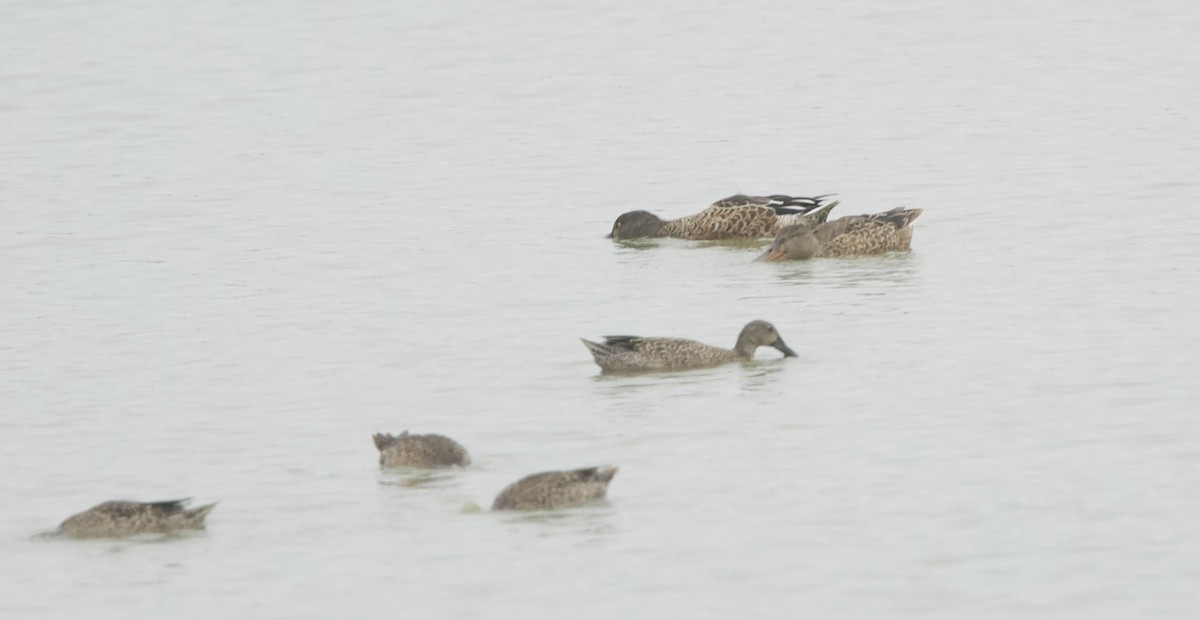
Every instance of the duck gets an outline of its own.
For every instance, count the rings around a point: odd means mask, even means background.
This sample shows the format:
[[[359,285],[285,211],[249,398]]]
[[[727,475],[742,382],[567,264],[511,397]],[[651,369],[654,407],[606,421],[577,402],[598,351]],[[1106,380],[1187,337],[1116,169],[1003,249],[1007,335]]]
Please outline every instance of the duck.
[[[779,350],[786,357],[797,357],[796,353],[788,347],[774,326],[765,320],[754,320],[745,325],[739,334],[734,349],[727,349],[680,338],[650,338],[634,336],[605,336],[603,344],[581,339],[603,372],[644,372],[681,370],[707,368],[733,362],[751,360],[759,346],[769,346]]]
[[[121,500],[104,502],[68,518],[60,525],[56,533],[78,538],[109,538],[152,533],[170,533],[183,530],[205,530],[205,517],[216,507],[216,502],[191,509],[185,507],[189,499],[143,502]]]
[[[774,236],[782,227],[807,221],[817,224],[825,222],[830,210],[838,205],[840,201],[826,201],[832,194],[809,197],[795,197],[786,195],[754,196],[738,194],[717,201],[699,213],[671,220],[665,220],[647,211],[641,210],[624,213],[616,219],[608,238],[620,240],[648,237],[667,237],[691,240],[720,240],[742,238],[760,238]]]
[[[780,229],[768,250],[756,260],[776,261],[787,260],[804,260],[816,257],[839,257],[876,254],[909,249],[913,232],[913,222],[922,214],[922,209],[907,209],[900,207],[885,212],[867,215],[849,216],[816,225],[806,222],[786,226]]]
[[[492,506],[492,510],[547,510],[581,504],[591,501],[600,500],[605,497],[609,483],[618,471],[619,467],[607,465],[566,471],[550,471],[528,475],[504,488],[496,497]]]
[[[397,436],[381,433],[374,434],[373,439],[376,447],[380,452],[380,465],[384,467],[407,467],[432,468],[454,466],[468,466],[471,462],[470,456],[464,447],[449,437],[437,434],[409,434],[407,430]]]

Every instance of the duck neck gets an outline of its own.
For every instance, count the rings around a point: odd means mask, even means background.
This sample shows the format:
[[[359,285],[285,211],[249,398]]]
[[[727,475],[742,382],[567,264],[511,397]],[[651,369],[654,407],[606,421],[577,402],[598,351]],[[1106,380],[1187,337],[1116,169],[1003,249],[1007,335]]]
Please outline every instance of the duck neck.
[[[739,337],[733,350],[741,359],[748,359],[752,358],[758,345],[751,342],[748,334],[742,333]]]

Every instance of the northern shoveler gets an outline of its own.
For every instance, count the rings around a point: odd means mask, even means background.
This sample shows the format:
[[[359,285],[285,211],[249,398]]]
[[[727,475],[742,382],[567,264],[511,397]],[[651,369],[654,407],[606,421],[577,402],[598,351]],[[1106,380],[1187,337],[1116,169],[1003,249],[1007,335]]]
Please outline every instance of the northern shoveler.
[[[623,214],[617,218],[608,237],[617,240],[645,237],[669,237],[692,240],[718,240],[738,238],[758,238],[774,236],[783,226],[807,221],[816,224],[824,223],[829,212],[839,201],[826,202],[827,195],[812,197],[795,197],[783,195],[751,196],[738,194],[718,201],[699,213],[672,220],[664,220],[646,211],[633,211]]]
[[[757,259],[770,261],[806,259],[816,257],[836,257],[875,254],[909,249],[913,232],[913,222],[922,213],[921,209],[896,208],[886,212],[869,215],[850,216],[814,226],[804,223],[786,226],[780,230],[769,249]]]
[[[117,537],[150,533],[169,533],[181,530],[203,530],[205,517],[214,509],[216,502],[193,509],[185,509],[187,499],[153,502],[115,501],[105,502],[67,518],[59,527],[58,533],[80,538]]]
[[[375,445],[380,452],[380,465],[386,467],[412,467],[431,468],[457,465],[466,467],[471,461],[469,455],[465,448],[452,439],[438,434],[410,435],[407,430],[398,435],[376,433],[373,437]]]
[[[574,505],[604,498],[609,483],[618,471],[618,466],[602,466],[568,471],[553,471],[529,475],[509,485],[501,491],[494,501],[492,510],[546,510]]]
[[[726,349],[686,339],[668,338],[646,338],[634,336],[606,336],[603,344],[581,339],[603,371],[630,372],[678,370],[706,368],[732,362],[750,360],[759,346],[770,346],[782,352],[785,357],[796,357],[795,353],[784,342],[775,327],[766,321],[756,320],[747,324],[740,333],[733,349]]]

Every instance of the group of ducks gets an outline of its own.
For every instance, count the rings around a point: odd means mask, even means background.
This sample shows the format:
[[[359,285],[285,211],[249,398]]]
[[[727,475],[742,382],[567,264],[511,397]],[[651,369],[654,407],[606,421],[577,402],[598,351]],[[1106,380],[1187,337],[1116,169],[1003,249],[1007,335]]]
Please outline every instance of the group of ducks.
[[[206,517],[216,506],[216,502],[190,509],[186,499],[153,502],[107,501],[66,519],[52,535],[64,535],[76,538],[110,538],[146,534],[169,534],[190,530],[204,530]],[[492,505],[492,510],[546,510],[603,499],[609,483],[619,470],[614,465],[563,471],[550,471],[529,475],[505,487],[496,497]],[[471,464],[469,453],[462,445],[450,438],[439,434],[411,434],[405,431],[398,435],[378,433],[372,437],[380,455],[380,466],[391,468],[428,469],[452,467],[465,467]]]
[[[107,501],[68,518],[51,535],[65,535],[77,538],[110,538],[146,534],[169,534],[190,530],[204,530],[206,517],[216,506],[216,502],[194,508],[188,508],[188,499],[155,502]],[[492,505],[492,510],[546,510],[603,499],[609,483],[618,471],[613,465],[564,471],[551,471],[529,475],[505,487],[497,496]],[[406,431],[398,435],[374,434],[375,445],[380,452],[380,465],[386,467],[423,468],[465,467],[472,462],[464,447],[449,437],[436,434],[414,435]]]
[[[756,239],[775,236],[769,248],[756,260],[775,261],[876,254],[909,249],[913,224],[923,210],[898,208],[881,213],[843,217],[830,221],[827,216],[840,201],[826,201],[831,196],[795,197],[785,195],[751,196],[738,194],[718,201],[699,213],[667,221],[647,211],[631,211],[617,218],[608,237],[618,241],[650,237],[667,237],[691,240]],[[640,372],[697,369],[751,359],[759,346],[771,346],[787,357],[796,357],[773,325],[758,319],[744,326],[732,350],[678,338],[649,338],[633,336],[606,336],[603,343],[582,340],[603,372]],[[170,533],[204,529],[205,519],[216,503],[188,509],[186,499],[154,502],[108,501],[66,519],[54,533],[84,538]],[[603,499],[618,467],[603,466],[564,471],[551,471],[529,475],[505,487],[494,500],[492,510],[547,510]],[[375,434],[374,439],[382,467],[435,468],[470,465],[471,459],[464,447],[448,437],[435,434],[415,435],[405,431],[399,435]]]
[[[775,236],[770,246],[757,260],[774,261],[878,254],[909,249],[914,223],[922,209],[896,208],[882,213],[844,217],[829,221],[829,213],[840,201],[826,201],[830,196],[794,197],[785,195],[751,196],[738,194],[718,201],[699,213],[672,220],[664,220],[646,211],[633,211],[618,216],[608,237],[618,241],[648,237],[668,237],[692,240],[756,239]],[[633,336],[607,336],[602,343],[582,340],[604,372],[639,372],[696,369],[752,359],[758,346],[771,346],[790,358],[796,355],[784,342],[775,327],[766,321],[754,320],[743,328],[732,350],[678,338],[649,338]]]
[[[551,471],[529,475],[505,487],[493,501],[492,510],[546,510],[601,499],[605,496],[608,484],[618,471],[613,465],[565,471]],[[469,455],[463,446],[446,436],[436,434],[412,435],[406,431],[397,436],[386,434],[374,434],[374,442],[380,453],[380,465],[386,467],[433,468],[456,466],[464,467],[472,463]]]
[[[691,240],[759,239],[774,236],[772,244],[758,260],[776,261],[877,254],[908,249],[912,239],[912,225],[923,210],[899,208],[876,214],[848,216],[828,221],[829,212],[841,201],[826,201],[831,195],[811,197],[793,197],[785,195],[751,196],[738,194],[718,201],[699,213],[672,220],[664,220],[646,211],[630,211],[618,217],[608,238],[619,240],[652,237],[667,237]]]

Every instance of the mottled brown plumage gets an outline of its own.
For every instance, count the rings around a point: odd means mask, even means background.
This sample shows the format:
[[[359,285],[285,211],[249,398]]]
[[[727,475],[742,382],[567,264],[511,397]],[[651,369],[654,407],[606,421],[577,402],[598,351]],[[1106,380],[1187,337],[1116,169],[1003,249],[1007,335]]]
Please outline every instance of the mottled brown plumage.
[[[405,431],[397,436],[378,433],[373,436],[374,442],[380,453],[380,465],[386,467],[418,467],[425,468],[446,467],[455,465],[466,466],[470,464],[471,460],[465,448],[450,438],[436,434],[412,435]]]
[[[68,518],[59,527],[60,533],[79,538],[118,537],[138,534],[159,533],[169,533],[182,530],[201,530],[205,528],[204,519],[215,506],[216,502],[193,509],[185,509],[188,499],[154,502],[113,501],[105,502]]]
[[[646,237],[668,237],[693,240],[718,240],[740,238],[758,238],[774,236],[782,226],[808,221],[815,225],[825,221],[829,212],[838,202],[824,202],[828,195],[813,197],[793,197],[784,195],[758,196],[735,195],[718,201],[699,213],[672,220],[664,220],[646,211],[634,211],[623,214],[615,221],[609,237],[618,240]]]
[[[910,249],[914,220],[922,213],[922,209],[909,209],[897,208],[886,212],[876,214],[845,217],[813,227],[805,223],[787,226],[780,230],[769,249],[759,259],[772,261],[787,260],[801,260],[816,257],[838,257],[874,254]]]
[[[752,359],[757,348],[761,346],[771,346],[782,352],[785,357],[796,357],[795,353],[786,345],[774,327],[766,321],[756,320],[747,324],[740,333],[733,349],[725,349],[691,340],[674,338],[647,338],[632,336],[606,336],[603,344],[581,339],[592,354],[596,363],[606,372],[644,372],[681,370],[713,367],[727,363]]]
[[[616,466],[604,466],[567,471],[544,472],[527,476],[503,489],[495,499],[492,510],[546,510],[574,505],[604,498],[609,483],[618,470]]]

